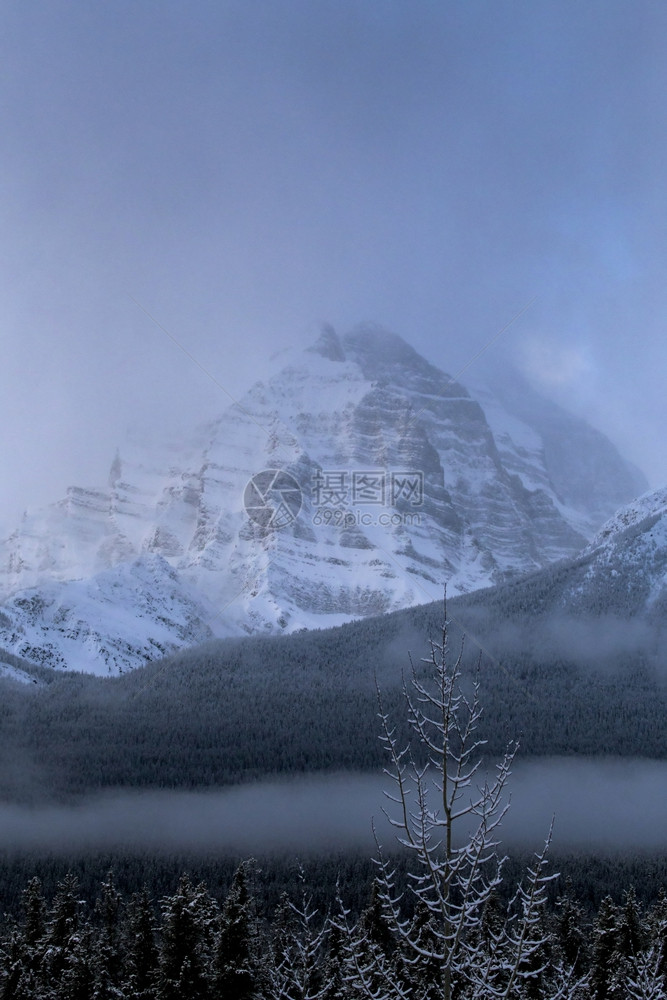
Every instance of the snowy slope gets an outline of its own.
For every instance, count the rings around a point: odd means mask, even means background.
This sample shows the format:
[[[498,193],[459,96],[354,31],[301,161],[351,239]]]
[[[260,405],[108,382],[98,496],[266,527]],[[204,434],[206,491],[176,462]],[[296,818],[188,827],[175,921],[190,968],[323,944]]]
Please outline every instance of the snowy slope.
[[[8,663],[4,663],[0,661],[0,681],[7,681],[23,685],[38,686],[43,686],[42,683],[28,673]]]
[[[284,355],[281,369],[267,383],[259,383],[214,421],[159,449],[134,442],[112,461],[108,483],[96,489],[71,488],[64,500],[29,515],[0,548],[0,645],[35,662],[103,673],[126,669],[209,636],[326,626],[438,598],[445,581],[451,594],[469,591],[543,566],[580,550],[593,528],[616,509],[618,492],[634,496],[637,479],[604,438],[553,407],[540,425],[538,401],[531,399],[529,413],[517,414],[487,389],[469,391],[426,361],[398,336],[364,325],[341,339],[328,327],[311,350]],[[302,506],[297,516],[275,531],[250,519],[243,505],[248,480],[267,468],[285,470],[297,483]],[[586,468],[595,457],[604,474],[593,504],[587,504],[580,461],[567,464],[565,441],[557,464],[550,458],[560,421],[587,443]],[[391,492],[408,475],[424,489]]]
[[[592,539],[586,551],[591,552],[602,548],[613,549],[621,538],[648,531],[650,536],[651,529],[667,516],[667,486],[654,491],[648,491],[619,509],[610,519],[606,521]]]
[[[31,661],[54,667],[114,674],[151,659],[158,658],[178,647],[203,642],[213,634],[207,623],[214,615],[202,596],[193,594],[163,557],[150,554],[105,570],[88,579],[59,582],[49,581],[13,595],[5,609],[10,623],[1,628],[5,647]]]
[[[543,616],[555,616],[565,645],[572,639],[572,631],[577,631],[579,623],[588,630],[593,629],[599,648],[619,651],[633,643],[646,651],[650,643],[659,642],[663,661],[664,644],[662,634],[667,617],[667,487],[645,494],[623,507],[605,523],[579,557],[548,568],[521,580],[509,588],[511,604],[524,613],[529,607],[532,622]],[[641,631],[645,625],[651,626],[647,632]]]
[[[667,486],[645,494],[623,507],[603,525],[584,552],[588,564],[582,589],[591,593],[586,597],[586,604],[592,606],[603,598],[608,606],[633,615],[647,615],[663,620],[667,609]]]

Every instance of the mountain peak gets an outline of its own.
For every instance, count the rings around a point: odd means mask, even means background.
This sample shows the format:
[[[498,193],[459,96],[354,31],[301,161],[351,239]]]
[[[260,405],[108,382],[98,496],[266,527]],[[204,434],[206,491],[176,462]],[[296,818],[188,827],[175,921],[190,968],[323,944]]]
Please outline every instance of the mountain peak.
[[[481,401],[392,332],[367,323],[341,337],[328,325],[308,354],[292,348],[281,371],[252,389],[211,424],[161,448],[137,440],[114,459],[105,487],[69,490],[66,500],[31,514],[12,537],[0,543],[0,647],[41,662],[107,673],[136,665],[208,636],[319,627],[403,607],[438,594],[445,580],[450,594],[478,588],[581,551],[587,537],[615,508],[624,464],[608,442],[579,430],[576,418],[562,419],[533,400],[522,417],[487,392]],[[282,513],[286,500],[277,483],[284,482],[291,502],[299,494],[302,507]],[[262,502],[242,505],[252,481]],[[590,501],[589,470],[596,476],[595,509]],[[273,519],[280,508],[280,523],[271,531],[263,518]],[[634,494],[628,485],[621,502]]]
[[[324,324],[319,337],[316,343],[307,349],[310,353],[316,353],[332,361],[345,361],[345,354],[339,337],[332,325],[328,324]]]
[[[343,345],[348,352],[356,355],[360,362],[364,360],[381,360],[387,363],[400,364],[414,366],[416,362],[426,365],[425,359],[400,336],[388,330],[377,324],[365,323],[357,326],[343,337]]]
[[[430,367],[423,357],[400,336],[377,324],[369,323],[359,324],[341,338],[329,323],[323,325],[318,340],[311,346],[306,349],[309,353],[316,353],[332,361],[344,361],[349,357],[357,361],[362,367],[369,366],[374,367],[381,363],[385,365],[400,365],[412,367]]]

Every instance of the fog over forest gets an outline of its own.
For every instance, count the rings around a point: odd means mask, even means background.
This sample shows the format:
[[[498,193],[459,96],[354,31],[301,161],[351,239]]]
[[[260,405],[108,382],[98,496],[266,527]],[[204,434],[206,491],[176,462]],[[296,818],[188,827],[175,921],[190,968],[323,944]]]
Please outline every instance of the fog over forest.
[[[261,782],[214,792],[125,792],[96,796],[73,806],[28,807],[0,805],[0,850],[71,854],[122,849],[165,853],[259,853],[284,852],[303,854],[358,848],[373,850],[372,823],[385,849],[393,845],[394,835],[382,811],[393,807],[382,792],[392,788],[386,776],[349,773]],[[511,803],[500,830],[504,848],[540,849],[554,816],[553,848],[608,852],[662,848],[667,828],[667,762],[644,760],[547,758],[515,763],[510,783]]]

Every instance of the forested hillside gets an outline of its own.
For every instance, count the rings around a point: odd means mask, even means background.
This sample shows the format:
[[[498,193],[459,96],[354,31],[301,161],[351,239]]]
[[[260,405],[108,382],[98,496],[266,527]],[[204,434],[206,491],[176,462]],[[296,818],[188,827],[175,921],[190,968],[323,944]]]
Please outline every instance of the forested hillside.
[[[40,683],[27,684],[0,677],[0,747],[5,765],[0,775],[0,793],[7,799],[66,798],[109,787],[192,788],[218,786],[272,774],[345,769],[367,770],[382,766],[377,739],[376,677],[390,709],[400,697],[401,672],[425,653],[427,635],[436,633],[442,607],[439,602],[329,630],[213,642],[112,680],[35,668],[6,654],[0,659],[24,670]],[[521,735],[522,756],[553,754],[610,754],[667,758],[667,688],[661,622],[630,614],[571,614],[553,599],[579,570],[576,563],[558,567],[519,582],[449,601],[453,644],[467,631],[463,668],[469,675],[479,666],[485,710],[481,726],[491,752],[497,752],[509,738]]]
[[[368,867],[344,858],[334,887],[330,863],[316,862],[316,902],[303,869],[292,870],[268,860],[269,893],[261,889],[257,863],[244,859],[230,880],[229,862],[215,869],[215,886],[182,873],[174,886],[171,859],[172,885],[158,898],[132,882],[132,862],[123,869],[123,880],[135,889],[129,898],[118,888],[113,872],[108,870],[92,898],[89,881],[102,859],[82,864],[89,884],[85,891],[74,872],[65,874],[46,897],[36,872],[9,901],[18,919],[6,918],[0,929],[0,989],[3,1000],[108,997],[153,1000],[207,1000],[222,996],[260,1000],[379,1000],[402,1000],[416,995],[441,1000],[486,1000],[492,996],[529,1000],[613,1000],[662,997],[667,983],[667,898],[654,890],[649,904],[628,887],[616,900],[607,895],[586,912],[569,879],[557,885],[549,855],[550,831],[525,864],[509,864],[497,847],[508,804],[504,794],[518,746],[508,739],[484,782],[476,775],[481,762],[482,679],[479,672],[471,676],[450,626],[430,641],[431,659],[413,671],[401,694],[401,713],[383,699],[378,703],[380,743],[393,794],[389,808],[396,837],[386,853],[378,841],[371,879]],[[13,863],[7,882],[15,886],[24,865]],[[596,884],[589,871],[584,882],[589,899]],[[391,680],[391,657],[384,661],[385,680]],[[155,886],[156,868],[148,867]]]

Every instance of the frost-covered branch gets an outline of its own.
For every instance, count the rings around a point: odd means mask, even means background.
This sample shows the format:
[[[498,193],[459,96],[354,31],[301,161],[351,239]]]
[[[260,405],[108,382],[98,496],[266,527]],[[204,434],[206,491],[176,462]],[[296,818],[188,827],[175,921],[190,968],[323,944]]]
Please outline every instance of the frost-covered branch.
[[[411,663],[411,678],[402,685],[411,740],[400,745],[378,688],[381,740],[389,759],[385,772],[393,784],[385,811],[400,846],[409,853],[407,890],[398,892],[395,873],[378,842],[376,900],[389,941],[382,946],[362,923],[350,924],[349,915],[339,916],[337,926],[346,939],[346,965],[349,987],[368,1000],[423,996],[452,1000],[518,996],[523,984],[546,977],[548,936],[542,918],[550,876],[544,872],[550,837],[517,891],[500,930],[483,928],[486,912],[501,882],[504,859],[498,855],[498,828],[509,806],[507,786],[518,745],[510,743],[493,773],[480,782],[485,741],[477,735],[481,718],[479,666],[470,692],[465,691],[462,683],[463,643],[455,657],[450,654],[446,605],[440,642],[431,641],[428,678]],[[575,996],[572,977],[562,970],[549,980],[553,998]]]

